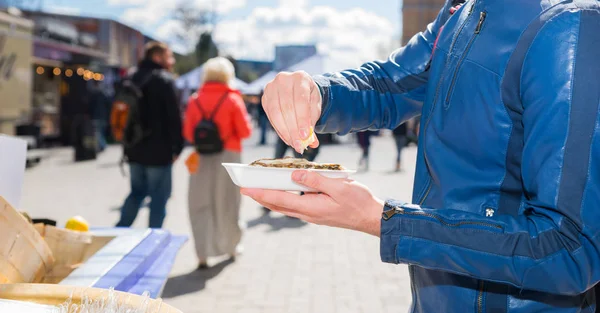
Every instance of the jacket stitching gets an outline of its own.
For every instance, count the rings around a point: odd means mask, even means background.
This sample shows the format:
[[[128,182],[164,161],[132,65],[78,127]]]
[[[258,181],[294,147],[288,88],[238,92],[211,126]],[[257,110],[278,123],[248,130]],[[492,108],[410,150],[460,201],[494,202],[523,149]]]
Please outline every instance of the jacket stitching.
[[[557,185],[557,208],[558,206],[558,200],[560,193],[561,181],[562,181],[565,159],[567,142],[568,142],[570,134],[570,126],[572,121],[571,110],[572,106],[573,94],[575,84],[576,74],[575,76],[576,69],[577,53],[579,46],[580,33],[581,23],[581,12],[579,12],[579,18],[577,30],[576,41],[573,46],[574,52],[575,50],[575,55],[573,56],[571,73],[569,73],[571,78],[570,81],[568,100],[569,107],[569,113],[567,117],[567,122],[566,135],[563,144],[561,165],[561,169],[558,174]],[[583,219],[581,219],[581,216],[583,205],[583,195],[582,195],[579,212],[579,217],[584,225]],[[593,149],[590,149],[590,154],[592,153]],[[588,174],[589,172],[589,165],[588,167]],[[587,174],[586,176],[586,183],[587,181]],[[584,186],[584,193],[586,188]]]
[[[529,54],[533,46],[533,44],[537,39],[547,25],[556,18],[566,12],[565,10],[554,15],[547,20],[540,28],[536,34],[532,39],[531,43],[528,48],[526,53],[525,54],[523,59],[523,63],[521,67],[521,71],[519,75],[519,85],[522,85],[524,70],[525,66],[524,65],[529,56]],[[519,93],[519,97],[522,98],[523,94],[523,90],[524,89],[520,88]],[[538,18],[540,17],[539,15]]]
[[[494,75],[499,78],[502,78],[502,76],[494,71],[490,69],[475,61],[465,58],[463,62],[465,63],[469,63],[479,67],[484,70]]]

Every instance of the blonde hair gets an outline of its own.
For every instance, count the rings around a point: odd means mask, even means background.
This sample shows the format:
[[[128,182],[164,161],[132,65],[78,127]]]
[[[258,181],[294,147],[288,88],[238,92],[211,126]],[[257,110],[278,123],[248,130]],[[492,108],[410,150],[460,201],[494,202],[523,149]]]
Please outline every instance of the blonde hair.
[[[235,70],[233,64],[227,59],[223,57],[217,57],[209,59],[204,65],[203,70],[202,83],[211,82],[218,82],[229,85],[232,83],[235,76]]]

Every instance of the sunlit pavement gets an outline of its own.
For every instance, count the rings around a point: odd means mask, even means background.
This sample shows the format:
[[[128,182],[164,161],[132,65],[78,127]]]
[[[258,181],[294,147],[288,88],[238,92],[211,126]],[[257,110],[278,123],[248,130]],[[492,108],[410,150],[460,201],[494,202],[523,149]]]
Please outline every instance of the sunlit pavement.
[[[300,221],[274,214],[263,216],[259,206],[250,199],[243,199],[241,217],[246,229],[243,241],[244,253],[234,262],[215,260],[212,268],[201,272],[195,271],[197,263],[192,242],[188,242],[180,252],[163,294],[164,301],[187,313],[205,312],[274,313],[288,312],[345,313],[407,312],[411,299],[407,266],[383,264],[379,258],[379,242],[377,238],[344,230],[308,225]],[[56,149],[47,151],[41,164],[27,171],[21,208],[36,217],[52,217],[62,224],[72,215],[83,215],[94,227],[111,226],[118,220],[118,210],[129,190],[128,181],[119,170],[120,148],[115,146],[108,149],[95,161],[74,163],[71,149]],[[391,173],[395,160],[395,144],[389,135],[372,140],[370,172],[357,174],[354,178],[370,187],[381,198],[410,199],[415,161],[415,148],[411,147],[404,150],[404,172]],[[174,233],[189,235],[192,240],[187,207],[188,174],[181,159],[175,165],[173,195],[168,205],[168,215],[165,227]],[[317,161],[343,163],[346,167],[355,168],[361,153],[356,143],[323,147]],[[245,143],[244,162],[274,155],[274,146],[257,147],[254,138]],[[141,227],[147,225],[148,213],[143,209],[134,226]]]

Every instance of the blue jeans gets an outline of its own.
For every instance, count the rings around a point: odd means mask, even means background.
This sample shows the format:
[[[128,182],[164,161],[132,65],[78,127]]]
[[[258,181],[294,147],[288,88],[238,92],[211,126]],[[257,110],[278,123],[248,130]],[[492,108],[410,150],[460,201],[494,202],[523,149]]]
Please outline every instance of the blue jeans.
[[[260,141],[260,145],[265,145],[267,140],[267,137],[268,129],[270,126],[268,118],[266,115],[259,115],[259,116],[258,120],[261,133]]]
[[[405,136],[394,136],[395,144],[396,142],[397,154],[397,161],[398,163],[401,162],[401,153],[404,147],[406,147],[408,140],[409,139]]]
[[[107,144],[105,134],[107,126],[107,122],[102,120],[94,120],[93,122],[95,130],[95,133],[98,145],[97,148],[98,151],[102,151],[106,148]]]
[[[130,227],[133,223],[137,216],[140,208],[146,197],[150,197],[151,201],[149,206],[150,210],[149,223],[149,228],[161,228],[166,214],[166,204],[171,194],[172,182],[172,166],[145,166],[134,163],[130,163],[130,174],[131,192],[126,199],[121,211],[121,217],[116,227]]]

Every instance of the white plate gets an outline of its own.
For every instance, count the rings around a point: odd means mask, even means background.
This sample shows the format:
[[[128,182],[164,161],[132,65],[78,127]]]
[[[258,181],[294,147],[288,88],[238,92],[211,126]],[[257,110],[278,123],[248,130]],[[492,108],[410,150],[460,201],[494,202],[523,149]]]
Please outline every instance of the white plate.
[[[299,191],[310,192],[314,190],[295,183],[291,177],[292,173],[299,169],[283,168],[270,168],[266,167],[250,166],[246,164],[230,163],[223,163],[231,178],[236,185],[243,188],[264,189],[290,191]],[[307,171],[316,172],[326,177],[333,178],[347,178],[357,171],[351,170],[344,170],[340,171],[307,169]]]

